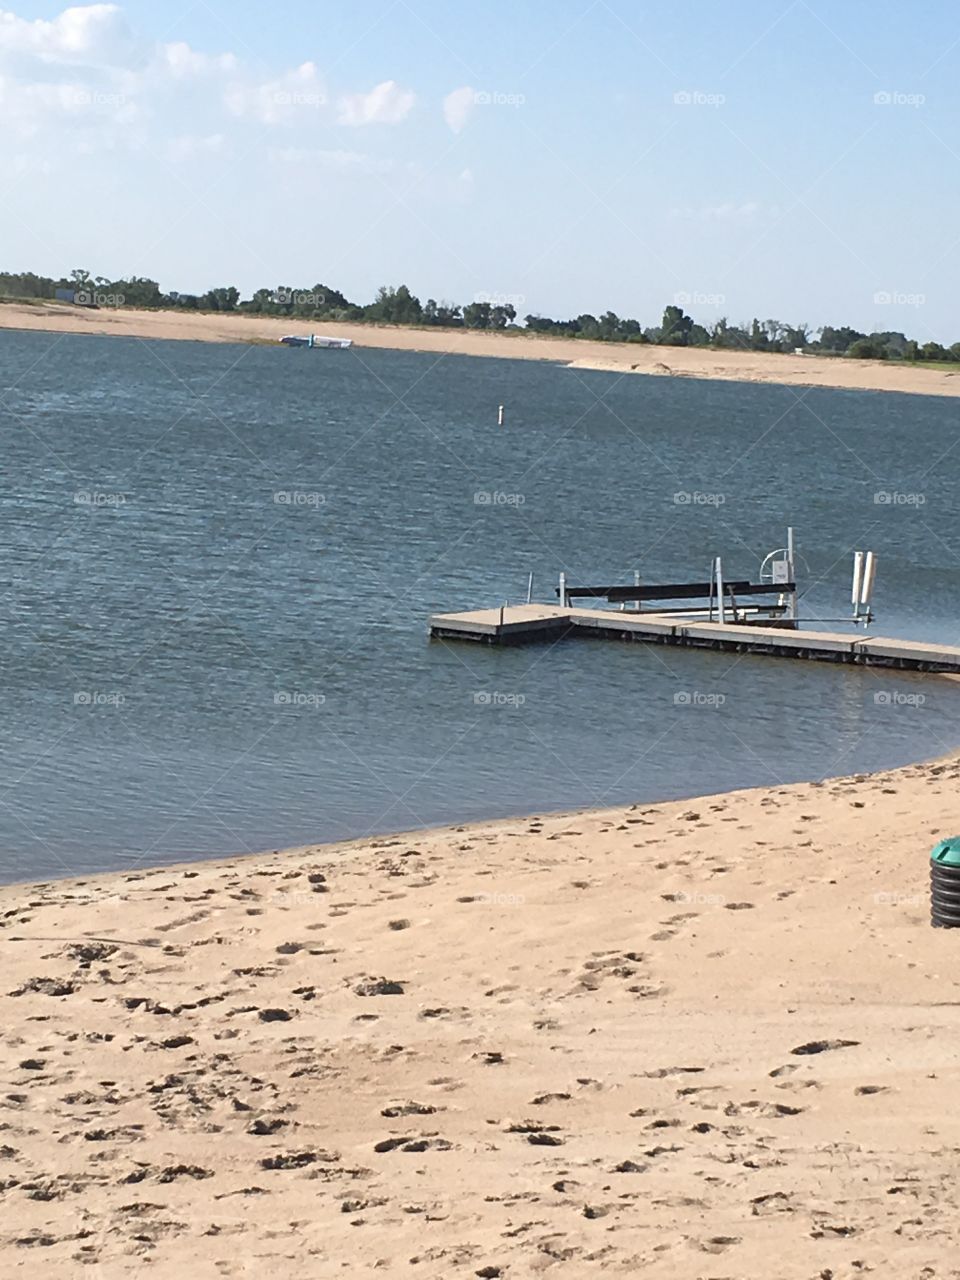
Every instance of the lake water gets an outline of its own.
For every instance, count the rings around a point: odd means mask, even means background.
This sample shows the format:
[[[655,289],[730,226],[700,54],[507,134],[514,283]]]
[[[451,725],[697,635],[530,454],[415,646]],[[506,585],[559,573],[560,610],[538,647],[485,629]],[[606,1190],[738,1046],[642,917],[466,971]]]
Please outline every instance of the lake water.
[[[427,642],[428,614],[522,599],[532,570],[538,598],[551,596],[561,568],[572,581],[703,578],[715,553],[731,576],[752,576],[791,522],[798,530],[807,617],[847,616],[852,549],[873,548],[879,557],[875,631],[959,643],[958,403],[942,399],[584,373],[546,364],[366,350],[346,353],[0,333],[2,684],[0,880],[37,879],[502,815],[672,797],[892,765],[941,753],[960,743],[960,684],[928,677],[638,646],[572,643],[511,650]],[[506,426],[496,428],[497,404],[507,405]]]

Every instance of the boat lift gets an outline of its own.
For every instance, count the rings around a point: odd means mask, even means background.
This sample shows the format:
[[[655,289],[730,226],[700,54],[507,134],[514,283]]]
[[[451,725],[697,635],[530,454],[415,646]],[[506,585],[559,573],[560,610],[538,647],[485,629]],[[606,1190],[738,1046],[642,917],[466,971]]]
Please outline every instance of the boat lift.
[[[758,581],[725,578],[722,557],[716,555],[711,562],[708,580],[699,582],[642,584],[639,571],[634,572],[634,585],[571,585],[563,572],[556,592],[561,606],[567,608],[577,599],[602,599],[634,612],[643,612],[643,604],[656,602],[655,613],[659,616],[673,615],[692,620],[797,629],[800,623],[795,529],[791,526],[787,531],[786,545],[767,554],[761,562]],[[876,575],[877,560],[874,552],[855,553],[852,597],[854,612],[851,621],[866,626],[874,620],[871,604]],[[532,574],[527,593],[528,603],[532,597]]]

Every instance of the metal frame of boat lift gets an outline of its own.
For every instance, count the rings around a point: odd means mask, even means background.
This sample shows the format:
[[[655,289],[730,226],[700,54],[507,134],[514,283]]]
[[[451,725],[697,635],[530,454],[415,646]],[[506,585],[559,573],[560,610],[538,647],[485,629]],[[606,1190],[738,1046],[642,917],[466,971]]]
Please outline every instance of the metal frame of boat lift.
[[[604,598],[610,603],[618,603],[622,611],[632,601],[636,612],[642,612],[642,603],[655,601],[706,600],[706,608],[657,608],[657,615],[679,615],[724,623],[730,621],[746,625],[768,625],[795,629],[799,627],[799,595],[797,586],[795,531],[791,526],[787,531],[787,545],[767,554],[760,567],[760,582],[724,579],[721,556],[712,558],[709,582],[653,584],[642,585],[636,570],[634,587],[616,585],[570,586],[563,571],[555,593],[564,608],[575,598]],[[854,556],[852,596],[853,612],[850,621],[866,627],[875,620],[871,604],[876,577],[877,561],[874,551],[855,551]],[[737,598],[765,596],[778,595],[778,603],[742,607]],[[531,603],[533,578],[531,573],[526,602]],[[840,619],[818,619],[817,621],[844,621]]]
[[[570,586],[563,571],[556,591],[561,607],[568,607],[571,600],[579,598],[603,599],[624,609],[631,602],[640,613],[644,602],[691,600],[706,600],[706,608],[657,608],[657,615],[681,614],[687,617],[701,617],[709,621],[727,622],[796,628],[798,624],[798,597],[795,572],[795,550],[794,529],[788,530],[787,546],[769,554],[761,566],[761,579],[769,572],[770,582],[724,579],[721,556],[713,557],[709,582],[641,584],[639,571],[635,572],[634,586],[606,585]],[[767,596],[778,595],[777,603],[744,608],[738,602],[738,598]]]

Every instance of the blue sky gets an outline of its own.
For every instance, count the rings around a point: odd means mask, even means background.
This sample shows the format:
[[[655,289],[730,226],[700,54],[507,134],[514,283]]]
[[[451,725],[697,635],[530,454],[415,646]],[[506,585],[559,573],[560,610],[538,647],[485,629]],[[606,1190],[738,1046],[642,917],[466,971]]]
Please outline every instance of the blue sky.
[[[813,0],[647,5],[615,0],[490,1],[476,6],[421,0],[339,1],[131,0],[113,5],[25,4],[0,12],[0,266],[58,274],[78,265],[108,276],[150,274],[167,289],[327,283],[364,302],[381,283],[406,283],[421,296],[464,302],[481,295],[513,297],[520,313],[563,315],[612,309],[651,324],[676,297],[700,320],[764,318],[903,330],[923,340],[960,341],[958,307],[960,141],[955,141],[959,49],[953,6],[930,0],[913,15],[899,3]]]

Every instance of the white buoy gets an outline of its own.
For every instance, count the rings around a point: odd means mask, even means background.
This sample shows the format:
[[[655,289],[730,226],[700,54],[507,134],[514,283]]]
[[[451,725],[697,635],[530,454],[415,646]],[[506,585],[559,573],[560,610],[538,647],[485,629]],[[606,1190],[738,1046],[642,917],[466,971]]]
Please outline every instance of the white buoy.
[[[504,426],[504,405],[500,404],[498,408],[498,426]]]

